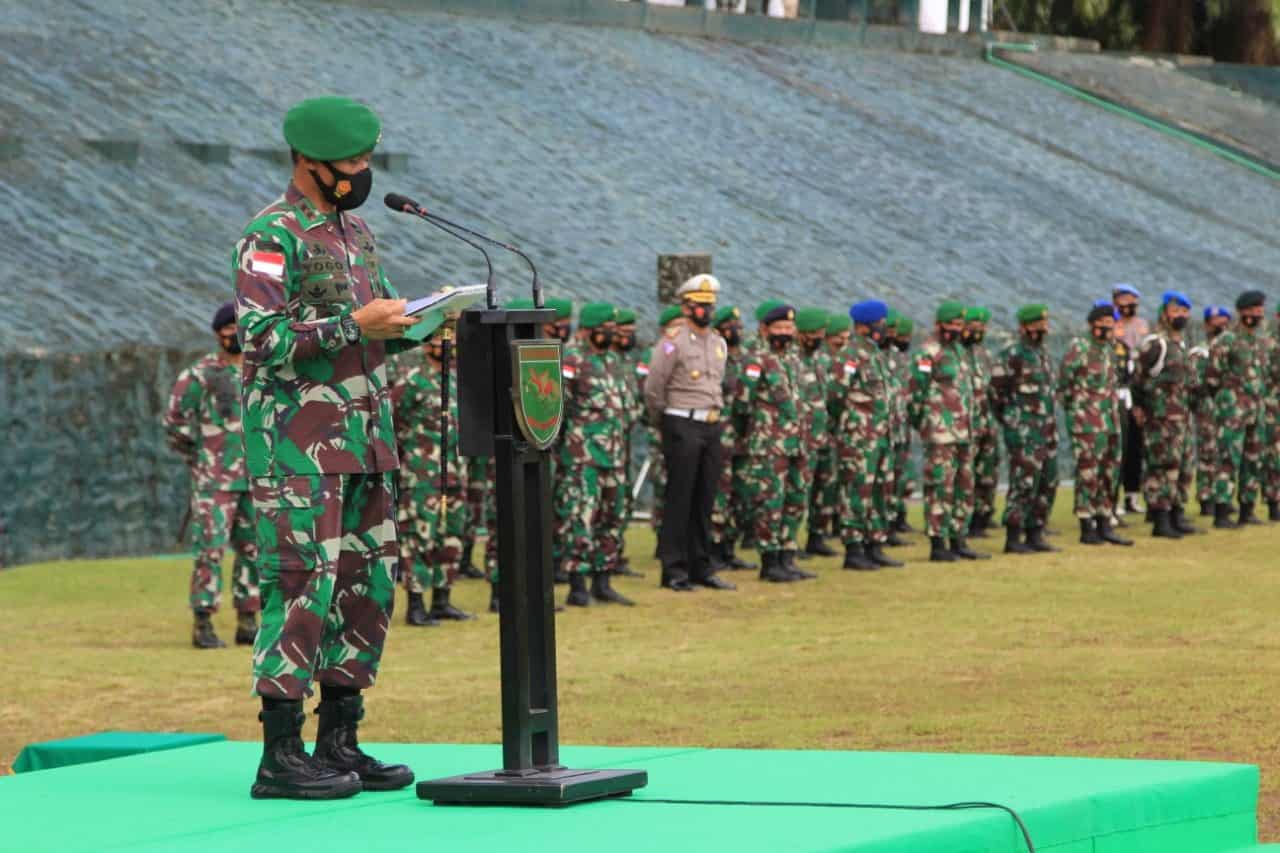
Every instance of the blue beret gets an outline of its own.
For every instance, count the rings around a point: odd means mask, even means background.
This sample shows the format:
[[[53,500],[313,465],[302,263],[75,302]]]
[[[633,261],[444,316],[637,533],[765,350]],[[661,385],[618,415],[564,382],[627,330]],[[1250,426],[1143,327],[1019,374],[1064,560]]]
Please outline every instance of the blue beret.
[[[1205,307],[1203,314],[1204,320],[1207,321],[1216,317],[1224,317],[1231,319],[1232,315],[1231,311],[1227,308],[1223,306],[1213,305]]]
[[[1112,294],[1127,294],[1139,299],[1141,298],[1141,294],[1139,290],[1131,284],[1123,283],[1112,285]]]
[[[1169,290],[1162,293],[1161,302],[1162,308],[1172,302],[1176,303],[1188,309],[1192,308],[1192,302],[1189,297],[1179,291]]]
[[[862,325],[872,325],[886,319],[888,312],[888,307],[885,302],[878,300],[866,300],[855,304],[851,306],[849,314],[854,323]]]
[[[766,325],[779,321],[790,320],[794,321],[796,317],[796,313],[794,307],[788,304],[781,304],[773,307],[762,315],[760,322]]]
[[[211,325],[212,330],[216,332],[227,325],[236,323],[235,303],[231,302],[226,302],[218,308],[214,315]]]

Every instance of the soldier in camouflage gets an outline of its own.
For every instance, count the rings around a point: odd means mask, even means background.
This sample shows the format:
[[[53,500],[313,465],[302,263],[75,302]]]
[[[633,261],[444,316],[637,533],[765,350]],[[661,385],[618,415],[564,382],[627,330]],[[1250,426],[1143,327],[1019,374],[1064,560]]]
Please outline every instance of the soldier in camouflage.
[[[1264,396],[1263,413],[1263,493],[1268,506],[1268,521],[1280,523],[1280,338],[1280,306],[1277,313],[1277,330],[1265,339],[1263,347],[1264,353],[1263,364],[1264,382],[1267,392]]]
[[[815,483],[821,483],[821,493],[818,499],[818,525],[825,535],[841,536],[841,527],[839,519],[840,503],[840,487],[836,465],[836,452],[833,433],[833,445],[830,453],[821,459],[815,472]],[[851,343],[853,328],[851,318],[846,313],[830,315],[826,331],[827,354],[835,372],[844,361],[844,356]],[[835,423],[828,405],[829,423]],[[891,339],[892,331],[887,328],[885,337]],[[891,529],[890,536],[895,537]]]
[[[633,435],[638,428],[642,428],[647,422],[642,393],[634,379],[640,354],[636,347],[636,330],[637,316],[634,310],[621,308],[616,311],[615,322],[616,326],[611,348],[614,355],[620,385],[625,399],[623,482],[624,509],[620,518],[621,526],[617,533],[620,550],[615,573],[620,576],[643,577],[643,573],[637,571],[632,568],[625,552],[626,544],[625,534],[633,515],[635,481],[634,470]]]
[[[890,378],[892,383],[894,404],[891,431],[893,446],[893,478],[894,487],[892,533],[909,533],[913,531],[906,518],[906,501],[917,490],[919,478],[911,452],[911,428],[908,410],[908,396],[912,365],[909,353],[915,324],[909,317],[898,314],[889,325],[892,342],[888,352],[890,356]],[[895,544],[891,535],[890,544]]]
[[[495,500],[494,490],[495,464],[492,457],[469,457],[463,461],[466,472],[465,502],[467,523],[462,536],[459,576],[470,579],[484,579],[487,575],[474,562],[476,539],[490,535],[487,523],[488,508]]]
[[[1018,341],[1006,348],[997,361],[992,375],[993,411],[1001,426],[1009,460],[1009,490],[1004,518],[1007,535],[1005,553],[1047,552],[1060,550],[1045,542],[1044,531],[1058,483],[1057,460],[1058,441],[1054,399],[1055,385],[1052,367],[1043,343],[1048,331],[1048,308],[1041,303],[1022,306],[1016,314],[1021,329]]]
[[[936,332],[925,344],[914,361],[908,393],[910,422],[919,433],[924,447],[924,494],[926,523],[931,543],[930,560],[936,562],[990,558],[969,548],[966,539],[973,503],[973,471],[971,447],[973,409],[972,396],[973,386],[961,341],[964,325],[964,305],[955,301],[945,301],[936,312]]]
[[[1228,529],[1241,525],[1261,522],[1254,514],[1254,506],[1259,493],[1262,405],[1265,393],[1261,331],[1264,314],[1265,295],[1258,291],[1247,291],[1236,300],[1238,324],[1215,338],[1210,345],[1203,384],[1213,397],[1214,417],[1217,427],[1217,471],[1213,492],[1215,518],[1214,528]],[[1239,499],[1239,520],[1232,522],[1231,515],[1233,498]]]
[[[168,444],[185,459],[190,472],[194,565],[190,583],[189,602],[194,615],[192,646],[202,649],[226,647],[215,632],[210,617],[220,606],[223,581],[222,559],[229,544],[237,553],[233,571],[233,602],[237,614],[236,645],[251,645],[257,632],[256,614],[260,609],[258,582],[258,553],[254,538],[252,505],[244,456],[240,392],[243,355],[236,333],[234,304],[228,303],[217,309],[211,326],[219,342],[219,351],[205,356],[179,374],[172,389],[164,418]]]
[[[993,520],[1000,459],[995,420],[991,409],[990,380],[994,366],[993,357],[984,344],[987,326],[992,314],[988,308],[974,306],[966,309],[963,342],[973,383],[974,412],[972,445],[975,473],[974,511],[969,528],[969,535],[985,538]]]
[[[1203,316],[1204,343],[1191,348],[1188,352],[1192,379],[1191,409],[1194,420],[1193,438],[1195,442],[1196,456],[1195,488],[1201,516],[1214,516],[1213,486],[1216,473],[1217,435],[1213,397],[1205,385],[1205,376],[1208,363],[1209,347],[1214,339],[1227,330],[1232,316],[1228,308],[1214,305],[1205,307]]]
[[[1074,510],[1080,524],[1082,544],[1097,545],[1108,543],[1131,546],[1133,542],[1116,534],[1111,525],[1119,466],[1119,432],[1115,369],[1112,347],[1115,321],[1114,308],[1108,301],[1092,307],[1087,316],[1089,335],[1072,340],[1062,360],[1058,377],[1058,391],[1062,399],[1076,472]]]
[[[748,459],[743,441],[736,431],[731,418],[722,421],[721,444],[726,462],[722,467],[711,516],[711,557],[713,570],[755,569],[759,567],[738,557],[735,552],[735,547],[742,530],[741,520],[746,513],[742,505],[742,480]],[[722,390],[724,399],[732,400],[739,384],[743,355],[743,327],[739,309],[731,305],[725,305],[718,308],[713,318],[713,327],[725,342],[727,354]]]
[[[1135,421],[1142,427],[1144,436],[1144,497],[1153,522],[1153,536],[1179,539],[1185,534],[1198,532],[1185,518],[1186,487],[1191,466],[1190,447],[1190,409],[1194,380],[1183,336],[1188,320],[1191,300],[1178,291],[1166,291],[1162,297],[1162,305],[1156,329],[1143,340],[1136,360],[1137,366],[1133,384]]]
[[[402,789],[414,780],[409,767],[379,763],[360,749],[356,730],[364,712],[362,692],[374,683],[390,619],[398,554],[393,474],[398,468],[391,399],[384,364],[386,356],[415,345],[402,337],[419,320],[409,317],[383,271],[369,226],[350,212],[366,199],[372,183],[371,156],[381,125],[370,109],[345,97],[322,97],[299,103],[285,116],[284,135],[293,153],[292,181],[283,196],[258,213],[245,228],[232,256],[239,332],[244,349],[243,423],[259,550],[263,611],[253,657],[254,692],[261,697],[264,749],[252,797],[322,799],[350,796],[360,791]],[[320,683],[319,726],[313,755],[306,754],[302,743],[303,702],[315,680]]]
[[[828,411],[833,363],[825,346],[828,313],[821,308],[807,307],[799,310],[796,317],[800,404],[807,467],[808,491],[805,510],[808,522],[808,535],[804,555],[834,557],[836,553],[823,539],[824,514],[821,499],[834,468],[834,449],[830,432]]]

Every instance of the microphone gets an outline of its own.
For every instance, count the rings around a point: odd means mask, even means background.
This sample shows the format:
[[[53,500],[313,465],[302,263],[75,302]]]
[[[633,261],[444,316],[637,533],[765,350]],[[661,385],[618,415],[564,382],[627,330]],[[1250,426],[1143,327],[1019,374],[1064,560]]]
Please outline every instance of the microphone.
[[[518,256],[530,267],[532,275],[532,293],[536,308],[543,308],[543,295],[536,268],[530,257],[517,247],[492,238],[431,212],[404,195],[389,192],[384,198],[384,202],[393,209],[414,214],[439,227],[448,226],[445,230],[457,229],[449,232],[462,239],[456,232],[460,231],[482,241],[501,248]],[[491,293],[488,307],[496,307]]]
[[[484,258],[487,268],[487,284],[486,299],[488,308],[497,308],[493,268],[490,257],[483,247],[436,221],[422,208],[406,196],[394,193],[388,193],[384,198],[384,202],[389,209],[418,216],[428,223],[472,247],[481,253]]]

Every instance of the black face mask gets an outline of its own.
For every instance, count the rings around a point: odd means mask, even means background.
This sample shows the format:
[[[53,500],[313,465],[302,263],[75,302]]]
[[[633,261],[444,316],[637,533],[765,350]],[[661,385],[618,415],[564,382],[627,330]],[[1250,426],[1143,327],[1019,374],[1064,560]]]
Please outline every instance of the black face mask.
[[[704,328],[708,326],[712,319],[712,312],[708,306],[701,304],[693,304],[689,316],[693,323],[700,328]]]
[[[893,343],[899,351],[904,352],[908,351],[910,344],[910,339],[895,339]]]
[[[939,330],[939,338],[944,343],[950,344],[955,342],[959,336],[961,334],[955,330],[943,328]]]
[[[722,334],[726,343],[730,346],[735,347],[740,345],[742,340],[741,329],[735,326],[722,329]]]
[[[1092,336],[1097,340],[1101,342],[1108,342],[1112,339],[1113,333],[1113,329],[1110,327],[1105,327],[1095,326],[1091,328]]]
[[[635,345],[635,337],[629,334],[615,333],[613,340],[614,347],[619,351],[624,352],[631,351]]]
[[[1186,327],[1188,320],[1186,316],[1172,317],[1169,322],[1170,326],[1173,330],[1180,331]]]
[[[355,173],[344,173],[331,163],[326,163],[334,178],[334,184],[325,185],[315,170],[308,170],[324,198],[338,210],[345,211],[356,209],[364,203],[371,191],[373,177],[372,168],[367,168]]]
[[[598,329],[591,332],[591,340],[593,344],[601,349],[608,349],[612,342],[614,337],[614,331],[605,329]]]
[[[571,336],[571,328],[567,325],[555,325],[550,336],[557,339],[563,343],[568,342]]]
[[[1261,321],[1261,317],[1249,315],[1245,315],[1240,318],[1242,324],[1250,328],[1257,327]]]
[[[433,345],[428,348],[428,354],[431,360],[435,362],[442,362],[443,358],[443,346],[437,345]]]
[[[787,334],[772,334],[767,337],[772,349],[777,352],[785,352],[790,346],[793,340],[793,335]]]
[[[227,354],[234,355],[238,355],[242,353],[242,347],[237,335],[231,336],[219,336],[220,345]]]
[[[822,338],[812,338],[806,337],[801,339],[801,344],[805,352],[812,353],[816,351],[820,346],[822,342]]]
[[[1129,304],[1117,306],[1119,310],[1124,317],[1133,317],[1136,315],[1137,305],[1136,303],[1131,303]]]
[[[1038,347],[1042,344],[1046,334],[1044,330],[1029,330],[1023,333],[1027,341],[1034,347]]]
[[[1214,325],[1206,327],[1206,337],[1210,340],[1215,338],[1225,331],[1225,327],[1224,327]]]
[[[885,351],[889,350],[896,342],[895,340],[888,337],[883,337],[876,341],[880,350]]]

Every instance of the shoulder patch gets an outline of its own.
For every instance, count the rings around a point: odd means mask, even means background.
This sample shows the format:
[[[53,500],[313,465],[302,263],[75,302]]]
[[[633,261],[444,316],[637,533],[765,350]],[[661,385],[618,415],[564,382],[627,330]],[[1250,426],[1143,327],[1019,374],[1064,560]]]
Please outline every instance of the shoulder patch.
[[[847,360],[844,364],[844,373],[847,375],[853,375],[858,372],[859,366],[858,362],[854,360]]]
[[[577,374],[577,370],[576,366],[567,363],[562,365],[562,375],[568,379],[574,379]]]
[[[758,364],[753,363],[745,366],[744,371],[743,371],[745,375],[754,380],[759,378],[762,373],[762,367]]]
[[[669,355],[669,354],[675,352],[676,348],[675,344],[671,340],[667,340],[663,342],[662,347],[663,352]]]
[[[646,362],[638,362],[635,367],[635,372],[640,376],[648,376],[650,371],[649,366]]]
[[[916,370],[922,373],[931,373],[933,365],[932,359],[925,356],[920,356],[916,362]]]
[[[276,278],[282,278],[284,273],[285,256],[281,250],[268,244],[255,243],[249,254],[249,271],[255,274],[261,274]]]
[[[674,338],[679,334],[681,330],[681,326],[672,326],[666,330],[664,334],[668,338]]]

